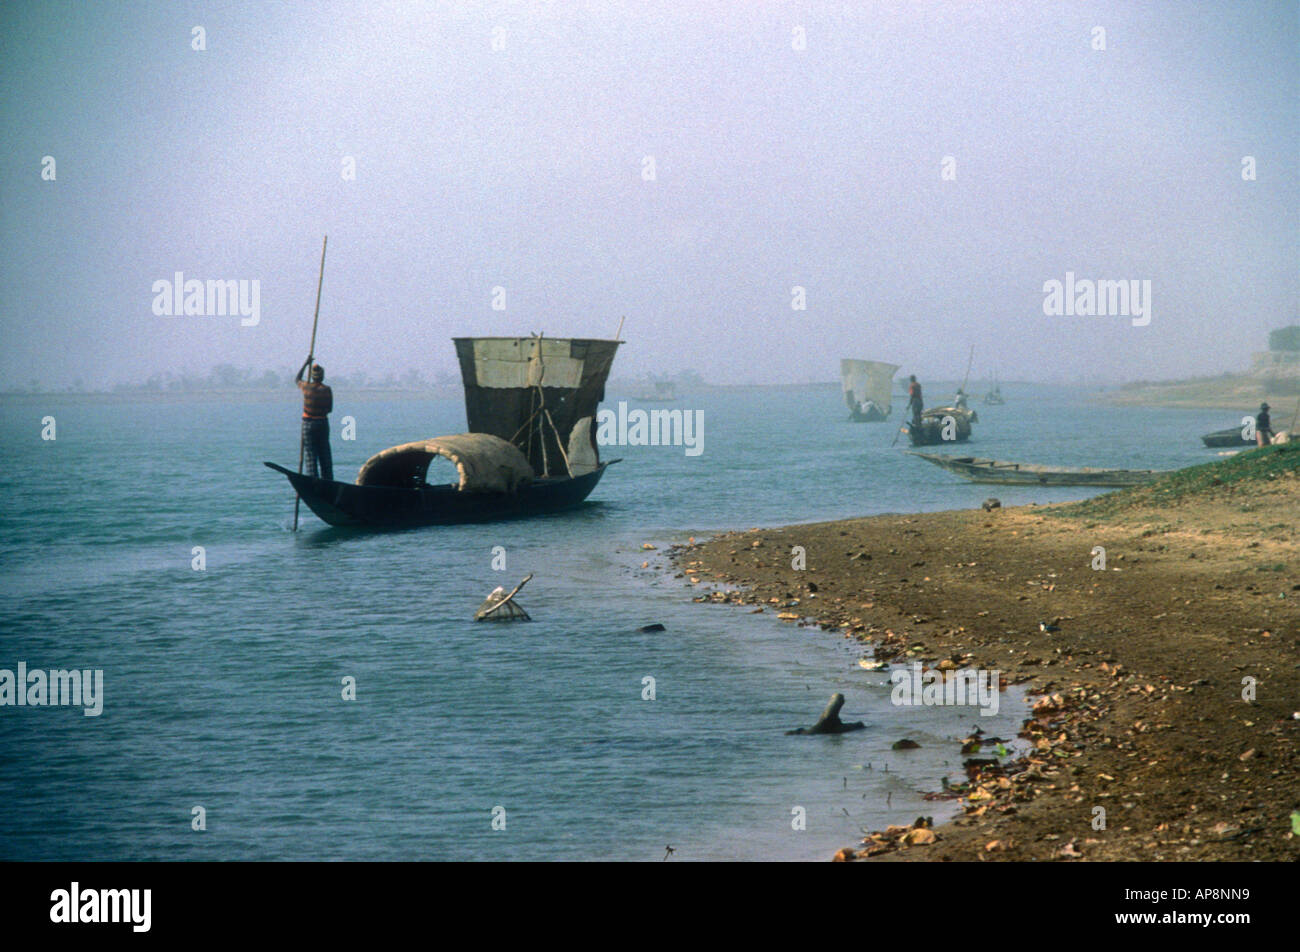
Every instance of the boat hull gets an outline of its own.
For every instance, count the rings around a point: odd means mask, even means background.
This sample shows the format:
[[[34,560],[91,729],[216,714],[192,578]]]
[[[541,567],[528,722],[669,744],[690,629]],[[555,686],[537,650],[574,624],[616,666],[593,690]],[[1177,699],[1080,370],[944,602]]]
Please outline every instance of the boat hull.
[[[888,419],[889,413],[872,404],[867,409],[864,413],[861,409],[851,408],[850,413],[850,420],[853,422],[882,422]]]
[[[325,480],[294,472],[271,462],[265,462],[266,466],[285,475],[302,500],[323,521],[333,526],[361,528],[389,529],[496,521],[559,512],[579,506],[596,486],[607,467],[617,461],[611,461],[582,476],[539,479],[513,493],[462,492],[452,485],[413,488],[366,486]]]
[[[1085,486],[1118,488],[1145,484],[1165,474],[1152,470],[1110,470],[1082,467],[1070,468],[1018,463],[971,457],[957,457],[920,453],[914,455],[976,483],[1007,485]]]
[[[902,429],[908,436],[911,445],[916,446],[941,445],[966,442],[971,436],[971,424],[977,418],[973,411],[950,407],[931,409],[922,414],[920,426],[916,426],[909,422],[903,424]],[[945,438],[946,422],[950,418],[954,421],[950,437]]]
[[[1242,426],[1216,431],[1201,437],[1205,446],[1212,448],[1250,446],[1257,445],[1254,439],[1249,440],[1242,438]]]
[[[911,424],[904,424],[903,428],[912,446],[929,446],[956,443],[963,443],[969,440],[971,433],[969,425],[963,426],[959,424],[953,439],[944,439],[943,434],[943,424],[935,421],[924,421],[920,427],[915,427]]]

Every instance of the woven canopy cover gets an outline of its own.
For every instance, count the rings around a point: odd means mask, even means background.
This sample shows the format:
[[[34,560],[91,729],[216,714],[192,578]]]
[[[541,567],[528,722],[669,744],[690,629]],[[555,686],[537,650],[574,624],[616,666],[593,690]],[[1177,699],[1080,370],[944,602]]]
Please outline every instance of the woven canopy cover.
[[[482,433],[466,433],[411,442],[386,449],[367,460],[358,473],[356,485],[410,488],[422,484],[429,465],[433,458],[441,456],[455,463],[459,476],[458,489],[463,492],[489,492],[512,493],[533,479],[533,471],[527,459],[516,446],[494,435]]]

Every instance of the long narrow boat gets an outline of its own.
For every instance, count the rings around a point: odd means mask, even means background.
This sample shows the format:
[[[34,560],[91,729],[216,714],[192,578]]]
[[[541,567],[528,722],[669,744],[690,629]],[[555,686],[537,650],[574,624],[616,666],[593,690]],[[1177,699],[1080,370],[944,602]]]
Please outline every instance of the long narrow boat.
[[[333,526],[363,528],[398,528],[494,521],[560,512],[580,505],[593,490],[606,469],[618,459],[600,463],[597,469],[577,477],[553,477],[533,480],[512,492],[484,490],[452,484],[432,485],[416,484],[416,476],[405,486],[358,484],[324,480],[295,472],[272,462],[264,462],[266,466],[285,475],[306,504],[320,519]]]
[[[1103,469],[1087,467],[1056,467],[1043,465],[1011,462],[975,457],[963,457],[913,452],[914,455],[977,483],[1020,485],[1085,486],[1118,487],[1140,485],[1164,475],[1164,471],[1144,470]]]
[[[375,454],[362,466],[354,483],[326,480],[297,473],[269,461],[264,464],[285,476],[313,513],[333,526],[393,528],[490,521],[555,512],[576,507],[586,499],[612,461],[600,462],[595,436],[597,410],[619,341],[531,337],[527,338],[458,338],[455,342],[463,376],[469,432],[400,444]],[[441,457],[455,464],[456,482],[431,485],[427,480],[430,463]]]

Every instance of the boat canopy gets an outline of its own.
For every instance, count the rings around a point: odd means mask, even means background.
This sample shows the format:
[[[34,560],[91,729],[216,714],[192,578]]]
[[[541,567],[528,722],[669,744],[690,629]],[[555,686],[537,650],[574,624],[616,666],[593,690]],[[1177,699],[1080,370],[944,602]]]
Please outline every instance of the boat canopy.
[[[454,463],[459,475],[458,491],[512,493],[533,479],[534,473],[525,456],[516,446],[499,437],[484,433],[466,433],[411,442],[386,449],[370,458],[361,468],[356,479],[356,485],[411,488],[423,485],[431,461],[440,455]]]

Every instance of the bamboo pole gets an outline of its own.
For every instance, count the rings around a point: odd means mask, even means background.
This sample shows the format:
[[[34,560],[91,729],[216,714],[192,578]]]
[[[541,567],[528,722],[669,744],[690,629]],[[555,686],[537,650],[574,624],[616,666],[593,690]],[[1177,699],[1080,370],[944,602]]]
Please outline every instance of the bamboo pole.
[[[317,333],[323,276],[328,236],[326,235],[323,240],[321,260],[318,279],[318,285],[311,337],[307,362],[307,377],[310,382],[312,365],[314,361],[314,347]],[[302,475],[305,458],[305,432],[300,428],[300,455],[298,469],[298,474]],[[299,519],[300,499],[300,494],[295,490],[295,503],[293,531],[297,531]]]
[[[973,356],[975,347],[972,344],[965,377],[960,389],[964,392],[969,379],[969,376],[973,362]]]

